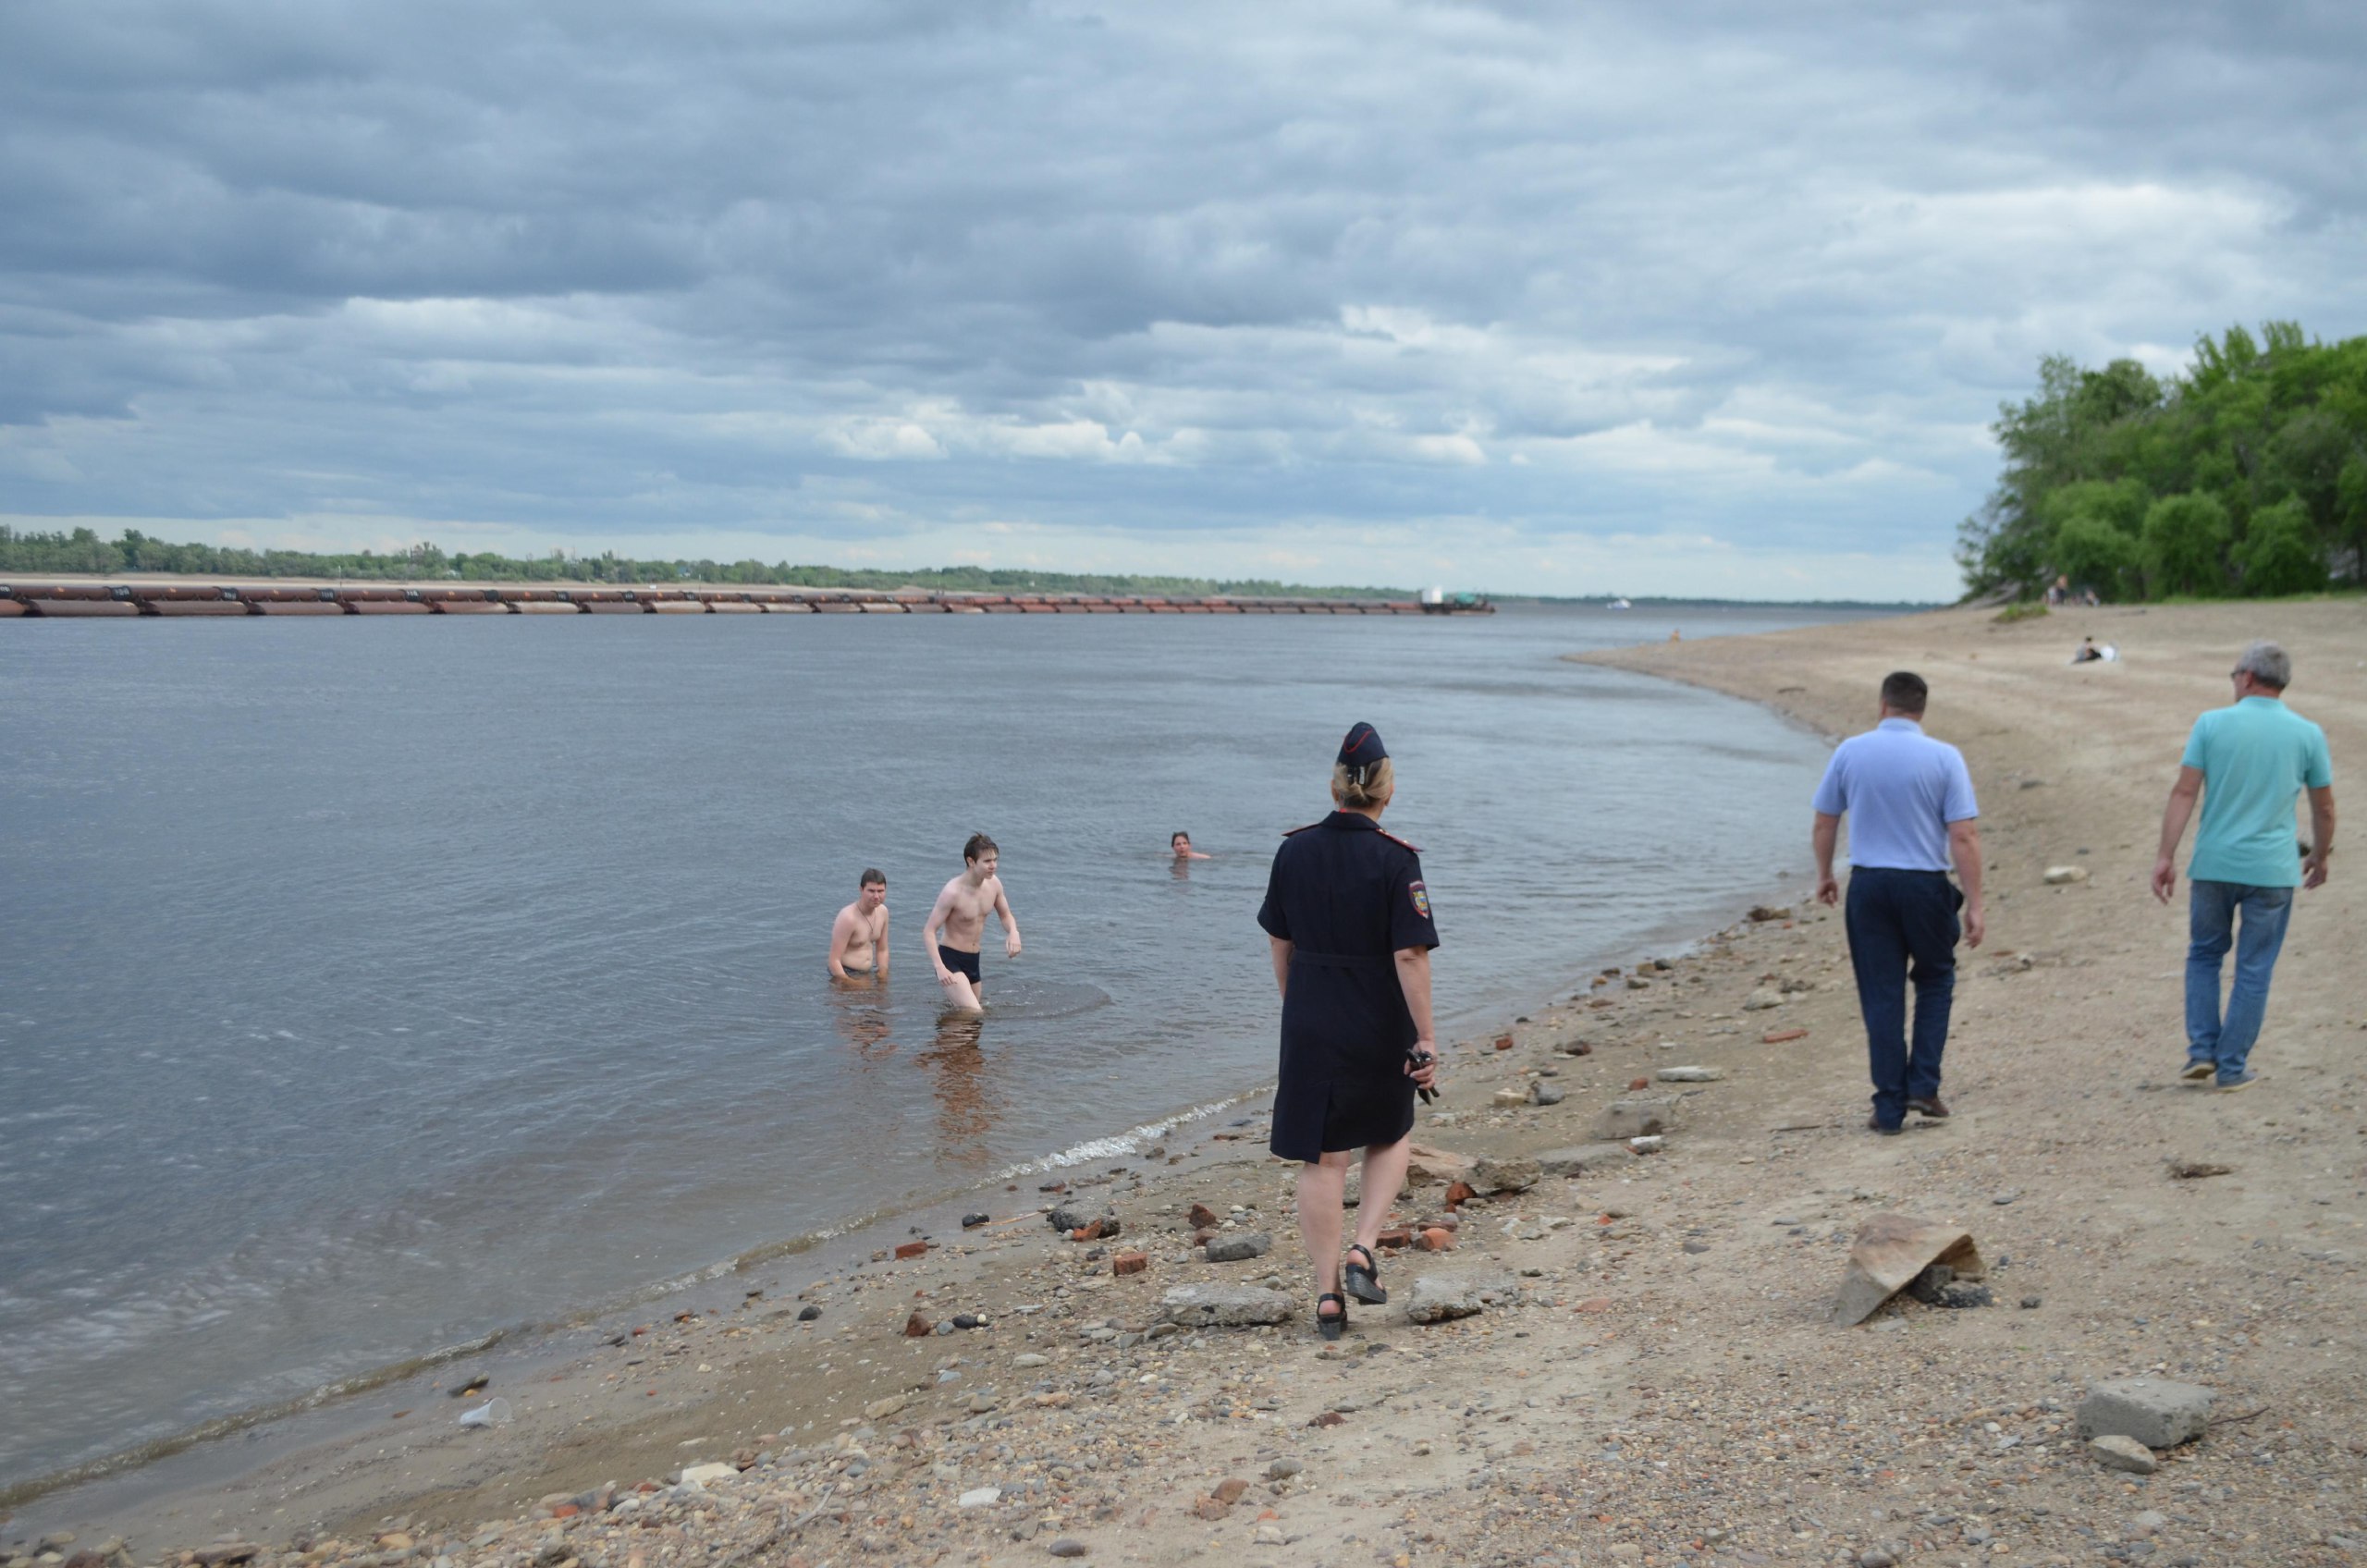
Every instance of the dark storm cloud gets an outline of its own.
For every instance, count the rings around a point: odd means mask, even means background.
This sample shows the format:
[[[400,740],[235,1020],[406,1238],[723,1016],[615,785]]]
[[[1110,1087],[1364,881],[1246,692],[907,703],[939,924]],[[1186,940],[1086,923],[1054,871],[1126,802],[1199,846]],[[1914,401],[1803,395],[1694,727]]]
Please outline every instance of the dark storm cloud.
[[[2175,359],[2199,329],[2287,314],[2328,336],[2362,329],[2349,274],[2361,227],[2357,28],[2332,6],[2239,17],[2201,6],[1571,8],[1367,4],[1094,10],[1060,5],[350,6],[218,3],[8,9],[0,40],[0,512],[258,521],[324,513],[516,525],[583,543],[723,530],[858,542],[921,536],[981,516],[1125,534],[1294,538],[1314,525],[1451,527],[1474,519],[1528,542],[1609,532],[1710,537],[1802,557],[1844,550],[1937,563],[1994,464],[1980,428],[2046,351]]]

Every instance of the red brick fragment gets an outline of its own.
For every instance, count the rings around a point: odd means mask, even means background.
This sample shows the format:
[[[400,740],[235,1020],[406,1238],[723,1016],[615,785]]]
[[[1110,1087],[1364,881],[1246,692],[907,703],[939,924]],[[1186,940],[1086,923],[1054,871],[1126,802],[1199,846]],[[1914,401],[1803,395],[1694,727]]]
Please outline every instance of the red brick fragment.
[[[925,1241],[914,1241],[898,1244],[894,1249],[894,1256],[899,1260],[905,1260],[924,1256],[929,1249],[929,1243]]]
[[[1629,1082],[1628,1088],[1631,1092],[1648,1089],[1650,1084],[1650,1080],[1643,1077],[1637,1077]]]
[[[1444,1202],[1450,1207],[1455,1207],[1478,1195],[1476,1189],[1465,1182],[1457,1181],[1448,1187],[1444,1195]]]
[[[1207,1521],[1215,1521],[1224,1519],[1230,1513],[1230,1505],[1223,1502],[1213,1497],[1203,1497],[1195,1503],[1193,1510],[1195,1516]]]
[[[1785,1043],[1807,1037],[1810,1031],[1803,1026],[1787,1029],[1772,1031],[1762,1035],[1762,1043],[1769,1044]]]
[[[1453,1233],[1441,1227],[1431,1227],[1421,1231],[1418,1244],[1421,1250],[1434,1252],[1452,1250],[1455,1243]]]
[[[1196,1202],[1192,1205],[1188,1216],[1189,1222],[1196,1228],[1211,1228],[1220,1224],[1220,1218],[1207,1204]]]
[[[903,1329],[903,1336],[913,1338],[927,1337],[935,1332],[935,1324],[917,1311],[909,1316]]]
[[[1378,1235],[1377,1242],[1380,1247],[1392,1249],[1404,1247],[1412,1243],[1413,1234],[1410,1227],[1399,1226],[1386,1229]]]
[[[1140,1252],[1120,1252],[1112,1257],[1112,1273],[1116,1276],[1124,1276],[1141,1273],[1147,1269],[1148,1261],[1147,1255]]]
[[[1494,1038],[1493,1048],[1499,1052],[1507,1051],[1513,1048],[1515,1045],[1515,1036],[1509,1033]]]
[[[1311,1427],[1328,1427],[1340,1426],[1345,1424],[1346,1416],[1338,1411],[1326,1411],[1310,1419],[1306,1425]]]
[[[1235,1477],[1224,1480],[1212,1489],[1211,1495],[1227,1505],[1236,1502],[1248,1488],[1250,1484],[1247,1480]]]
[[[1071,1231],[1071,1240],[1080,1242],[1087,1242],[1099,1239],[1103,1233],[1104,1220],[1097,1219],[1085,1226],[1076,1228]]]

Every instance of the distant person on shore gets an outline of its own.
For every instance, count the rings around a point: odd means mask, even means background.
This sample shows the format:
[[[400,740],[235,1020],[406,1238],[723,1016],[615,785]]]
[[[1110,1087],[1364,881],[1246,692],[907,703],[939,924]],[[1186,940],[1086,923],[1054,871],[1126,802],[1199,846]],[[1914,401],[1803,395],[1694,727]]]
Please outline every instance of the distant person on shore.
[[[868,867],[860,876],[858,899],[843,908],[835,915],[827,965],[834,981],[875,979],[884,983],[889,975],[890,950],[889,937],[889,915],[885,904],[887,889],[883,872]]]
[[[1928,684],[1910,671],[1888,675],[1880,688],[1878,726],[1837,746],[1814,796],[1812,840],[1818,873],[1817,899],[1829,906],[1841,900],[1833,867],[1838,829],[1843,815],[1849,816],[1851,869],[1844,922],[1868,1041],[1873,1092],[1870,1129],[1886,1135],[1899,1133],[1909,1109],[1933,1121],[1949,1116],[1940,1090],[1959,935],[1976,949],[1985,935],[1981,891],[1982,863],[1974,791],[1959,750],[1922,733]],[[1911,981],[1915,993],[1911,1049],[1907,1033],[1906,989]],[[1963,888],[1948,880],[1951,856]]]
[[[1171,836],[1171,848],[1173,859],[1177,862],[1202,861],[1211,859],[1210,855],[1194,850],[1189,833],[1179,829]]]
[[[1289,832],[1274,858],[1257,924],[1266,931],[1282,1002],[1280,1072],[1269,1147],[1280,1158],[1300,1162],[1296,1195],[1300,1229],[1316,1280],[1318,1329],[1326,1340],[1338,1340],[1347,1322],[1341,1253],[1345,1180],[1351,1151],[1364,1150],[1355,1238],[1345,1253],[1345,1292],[1365,1303],[1384,1304],[1375,1250],[1389,1210],[1407,1174],[1416,1089],[1429,1090],[1436,1076],[1429,954],[1439,942],[1417,848],[1379,829],[1379,819],[1393,795],[1393,767],[1376,730],[1361,722],[1351,729],[1335,758],[1331,788],[1335,809],[1318,823]]]
[[[976,1011],[984,1008],[980,951],[987,915],[995,915],[1005,932],[1006,957],[1016,959],[1022,951],[1021,937],[999,875],[999,848],[985,833],[974,833],[963,847],[964,872],[947,883],[938,898],[922,933],[948,1003],[960,1010]]]
[[[2290,678],[2290,657],[2275,643],[2256,642],[2246,648],[2230,673],[2235,703],[2201,715],[2192,728],[2165,813],[2151,888],[2165,904],[2176,891],[2176,851],[2200,794],[2202,814],[2189,864],[2189,944],[2184,984],[2188,1060],[2180,1077],[2234,1092],[2261,1078],[2247,1063],[2263,1020],[2270,983],[2289,918],[2296,887],[2314,888],[2325,883],[2336,825],[2329,752],[2323,729],[2289,710],[2281,699]],[[2307,790],[2312,827],[2308,843],[2296,844],[2296,801]],[[2220,975],[2232,944],[2237,962],[2222,1017]]]
[[[2091,636],[2083,639],[2082,643],[2075,650],[2071,663],[2101,662],[2104,657],[2103,651],[2099,649]]]

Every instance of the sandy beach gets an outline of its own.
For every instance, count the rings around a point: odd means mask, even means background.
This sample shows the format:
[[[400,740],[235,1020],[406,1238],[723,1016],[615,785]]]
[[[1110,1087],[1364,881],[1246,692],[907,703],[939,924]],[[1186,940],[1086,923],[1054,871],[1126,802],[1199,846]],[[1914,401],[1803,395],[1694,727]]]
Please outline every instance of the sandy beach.
[[[2355,602],[2076,611],[2005,627],[1972,610],[1622,650],[1597,661],[1757,700],[1833,737],[1868,726],[1883,673],[1913,668],[1932,683],[1931,732],[1963,747],[1981,797],[1991,899],[1988,945],[1963,957],[1944,1093],[1956,1115],[1890,1140],[1865,1132],[1866,1068],[1838,916],[1805,903],[1626,963],[1600,986],[1453,1047],[1446,1093],[1415,1135],[1486,1192],[1451,1210],[1442,1180],[1417,1185],[1395,1210],[1408,1225],[1452,1220],[1452,1250],[1390,1254],[1383,1276],[1398,1303],[1461,1297],[1470,1315],[1418,1325],[1398,1305],[1359,1310],[1339,1345],[1317,1340],[1289,1201],[1292,1175],[1231,1112],[1150,1158],[982,1194],[983,1225],[949,1212],[690,1291],[660,1319],[580,1325],[536,1347],[457,1360],[230,1453],[183,1456],[174,1486],[108,1485],[38,1499],[0,1525],[10,1568],[253,1562],[436,1568],[587,1568],[1038,1562],[1315,1563],[2345,1563],[2367,1559],[2367,1181],[2361,876],[2349,851],[2296,911],[2247,1095],[2178,1087],[2184,914],[2145,890],[2162,802],[2193,715],[2227,700],[2226,668],[2249,637],[2275,635],[2294,655],[2293,707],[2326,727],[2344,800],[2367,745],[2367,613]],[[1855,1329],[1828,1316],[1858,1228],[1890,1210],[1962,1224],[1990,1260],[1994,1305],[1950,1311],[1902,1300]],[[2095,1381],[2152,1372],[2215,1389],[2215,1424],[2146,1477],[2100,1467],[2071,1429],[2078,1401]],[[1171,1288],[1268,1284],[1296,1314],[1278,1326],[1214,1329],[1164,1320]],[[1664,1099],[1665,1146],[1644,1156],[1598,1136],[1613,1100]],[[1119,1234],[1078,1241],[1046,1221],[1049,1205],[1119,1217]],[[1207,1262],[1196,1228],[1272,1243],[1240,1262]],[[2070,668],[2068,652],[2085,633],[2120,648],[2120,663]],[[459,1411],[500,1395],[514,1422],[463,1429]],[[1764,802],[1797,823],[1806,868],[1807,801]],[[1713,1068],[1711,1081],[1661,1083],[1672,1067]],[[483,1371],[493,1382],[463,1403],[448,1391]],[[2176,1161],[2229,1168],[2181,1180]]]

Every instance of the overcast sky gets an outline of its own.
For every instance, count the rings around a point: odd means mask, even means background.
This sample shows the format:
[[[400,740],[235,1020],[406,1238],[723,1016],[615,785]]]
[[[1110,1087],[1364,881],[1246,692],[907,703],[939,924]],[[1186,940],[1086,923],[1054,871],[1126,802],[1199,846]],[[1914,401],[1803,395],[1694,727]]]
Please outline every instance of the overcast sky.
[[[0,520],[253,544],[600,551],[903,566],[975,562],[1550,592],[1952,597],[1954,530],[1995,475],[1988,423],[2051,350],[2176,368],[2200,331],[2286,317],[2329,339],[2366,331],[2367,66],[2356,6],[1684,6],[1006,3],[200,0],[0,6]]]

